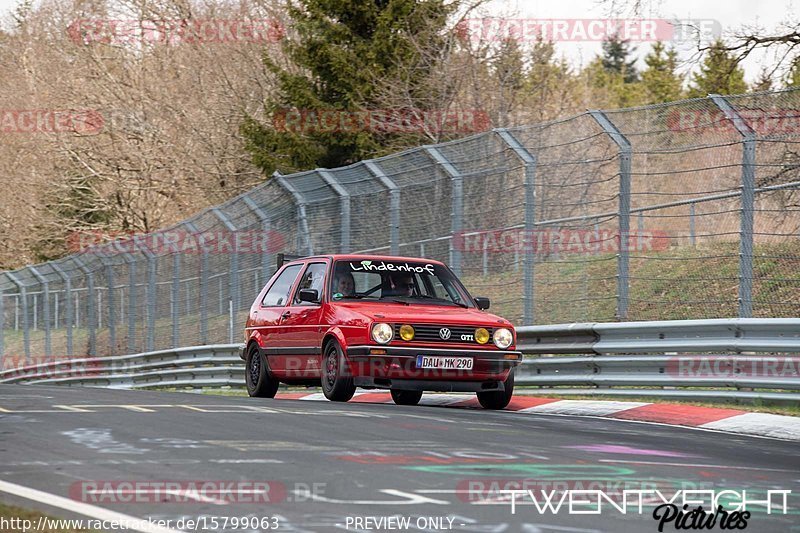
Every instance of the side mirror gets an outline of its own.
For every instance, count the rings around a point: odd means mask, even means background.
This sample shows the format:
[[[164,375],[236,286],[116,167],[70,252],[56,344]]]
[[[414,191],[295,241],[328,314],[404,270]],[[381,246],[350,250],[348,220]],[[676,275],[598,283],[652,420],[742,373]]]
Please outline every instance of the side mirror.
[[[490,305],[490,299],[485,297],[475,297],[474,299],[475,303],[479,309],[484,310],[489,309]]]
[[[302,302],[319,303],[319,293],[317,289],[300,289],[299,294],[299,300]]]

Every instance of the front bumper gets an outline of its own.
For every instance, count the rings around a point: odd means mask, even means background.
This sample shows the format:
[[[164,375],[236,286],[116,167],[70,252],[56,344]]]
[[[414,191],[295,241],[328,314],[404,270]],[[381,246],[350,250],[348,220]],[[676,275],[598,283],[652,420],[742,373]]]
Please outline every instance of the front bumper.
[[[471,381],[439,380],[423,380],[367,377],[354,377],[354,384],[358,387],[369,389],[389,389],[423,391],[450,392],[482,392],[501,391],[505,390],[503,381],[497,380]]]
[[[458,348],[439,348],[419,346],[388,346],[367,345],[348,347],[347,352],[350,369],[357,386],[384,388],[401,388],[405,390],[432,390],[468,392],[498,390],[497,383],[504,381],[511,369],[519,365],[522,360],[522,352],[510,350],[486,350]],[[473,359],[473,368],[468,370],[444,369],[428,369],[416,368],[417,355],[436,356],[469,357]],[[402,380],[404,386],[399,385]]]

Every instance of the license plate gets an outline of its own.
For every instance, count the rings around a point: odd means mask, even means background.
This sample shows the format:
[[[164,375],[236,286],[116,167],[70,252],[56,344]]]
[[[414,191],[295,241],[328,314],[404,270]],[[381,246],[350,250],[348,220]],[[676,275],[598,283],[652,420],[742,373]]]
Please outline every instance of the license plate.
[[[416,361],[417,368],[426,369],[459,370],[471,370],[473,367],[473,358],[469,357],[430,356],[422,355],[418,355]]]

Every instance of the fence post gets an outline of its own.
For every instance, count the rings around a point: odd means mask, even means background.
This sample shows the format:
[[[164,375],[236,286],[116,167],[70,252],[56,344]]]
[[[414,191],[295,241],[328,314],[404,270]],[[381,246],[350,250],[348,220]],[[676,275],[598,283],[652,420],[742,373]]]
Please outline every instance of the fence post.
[[[0,287],[0,370],[4,370],[4,337],[5,323],[4,290]]]
[[[129,286],[128,303],[128,350],[131,354],[136,353],[136,344],[135,339],[136,329],[136,271],[137,261],[131,254],[124,249],[119,241],[114,241],[114,247],[123,255],[123,260],[127,263],[129,278],[128,282]]]
[[[97,320],[96,297],[94,279],[94,274],[77,255],[72,257],[86,278],[87,282],[87,324],[89,332],[88,339],[88,346],[87,355],[92,356],[96,356],[96,338]]]
[[[272,237],[271,231],[272,229],[271,219],[257,203],[246,193],[242,198],[248,207],[257,217],[260,221],[265,237]],[[273,262],[270,261],[268,250],[275,248],[267,244],[261,254],[262,262],[262,270],[263,282],[262,286],[269,280]],[[262,288],[258,286],[258,291]]]
[[[363,165],[389,190],[390,198],[390,251],[391,255],[399,255],[400,233],[400,220],[401,192],[400,188],[383,170],[375,160],[365,160]]]
[[[109,263],[106,262],[100,251],[98,251],[98,257],[103,264],[106,276],[108,291],[107,306],[108,310],[109,346],[109,354],[105,355],[116,355],[116,317],[114,293],[114,277],[113,266]]]
[[[49,357],[52,353],[50,311],[50,304],[49,283],[46,277],[41,274],[34,266],[29,266],[28,269],[40,283],[43,289],[43,317],[45,333],[45,354]]]
[[[172,307],[171,311],[172,329],[172,347],[176,348],[180,346],[180,280],[181,268],[180,253],[176,251],[173,255],[173,275],[171,291]]]
[[[619,247],[617,271],[617,318],[624,321],[628,316],[629,294],[629,255],[631,187],[631,166],[632,148],[629,141],[608,118],[602,111],[592,109],[589,113],[619,148],[620,172],[618,220],[619,228]]]
[[[234,249],[231,254],[230,261],[229,284],[229,297],[233,305],[234,312],[240,309],[239,303],[239,264],[238,249]],[[211,209],[211,212],[216,215],[219,220],[224,224],[227,229],[234,234],[239,230],[220,209],[215,207]]]
[[[346,253],[350,252],[351,233],[351,204],[350,193],[338,182],[333,174],[327,170],[323,169],[316,169],[316,171],[322,178],[334,191],[340,198],[340,214],[341,218],[340,225],[340,249],[341,253]]]
[[[531,154],[525,146],[507,129],[495,129],[498,135],[523,163],[525,167],[525,199],[524,204],[525,210],[524,229],[526,236],[522,241],[525,245],[524,270],[524,294],[523,325],[532,325],[534,321],[534,290],[535,258],[532,239],[535,226],[535,176],[537,160],[535,155]]]
[[[202,246],[200,267],[199,288],[200,324],[200,342],[203,346],[208,343],[208,270],[208,250],[206,246]],[[200,232],[193,222],[187,222],[186,225],[189,230],[197,236]],[[246,201],[249,198],[245,196]]]
[[[27,286],[23,283],[11,272],[5,272],[5,274],[9,279],[18,289],[22,307],[23,323],[23,334],[24,350],[27,364],[31,362],[30,343],[30,333],[28,311]]]
[[[453,271],[456,275],[460,276],[462,272],[462,255],[461,250],[452,245],[452,239],[460,235],[463,229],[463,178],[456,168],[439,150],[436,146],[426,146],[425,150],[438,165],[440,165],[451,178],[452,194],[451,229],[450,249],[451,251],[450,265]]]
[[[695,204],[691,202],[690,207],[690,242],[692,247],[696,247],[696,234],[695,219],[696,215],[695,208]]]
[[[276,171],[273,175],[279,185],[292,195],[297,205],[298,223],[299,234],[302,234],[306,245],[306,252],[309,256],[314,254],[306,212],[306,202],[305,197],[301,194],[290,184],[288,180]]]
[[[708,96],[734,126],[743,139],[742,168],[741,188],[740,239],[738,314],[739,318],[752,318],[753,248],[753,242],[755,187],[755,163],[756,135],[754,131],[722,95],[711,94]]]
[[[155,350],[155,337],[156,305],[157,298],[156,285],[156,276],[157,272],[156,257],[154,253],[148,248],[147,241],[138,238],[134,236],[134,244],[135,248],[143,253],[147,260],[147,286],[146,290],[147,314],[147,334],[145,346],[145,351],[149,352]],[[151,237],[148,241],[153,242]]]
[[[50,264],[55,272],[61,277],[64,282],[65,292],[65,297],[64,301],[65,307],[65,324],[67,344],[67,356],[73,356],[73,328],[74,322],[72,300],[72,293],[71,278],[57,263],[53,262]]]

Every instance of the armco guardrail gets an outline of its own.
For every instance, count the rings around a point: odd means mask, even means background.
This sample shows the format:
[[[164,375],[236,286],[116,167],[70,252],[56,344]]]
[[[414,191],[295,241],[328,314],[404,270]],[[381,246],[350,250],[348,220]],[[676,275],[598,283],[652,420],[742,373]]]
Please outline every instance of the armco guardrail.
[[[774,391],[800,391],[800,319],[713,319],[705,320],[550,325],[517,328],[517,346],[526,354],[544,355],[557,354],[585,354],[580,356],[528,358],[515,379],[518,384],[543,387],[538,393],[583,394],[587,393],[614,396],[660,396],[702,400],[739,399],[756,399],[800,403],[800,394]],[[584,386],[592,389],[563,389],[564,386]]]
[[[541,387],[533,392],[545,394],[600,394],[614,396],[667,396],[697,399],[761,399],[787,402],[800,402],[800,380],[800,319],[716,319],[710,320],[551,325],[517,328],[518,346],[528,356],[517,373],[516,384]],[[244,366],[239,356],[239,343],[184,348],[113,357],[74,359],[0,371],[0,383],[33,383],[130,388],[244,386]],[[542,357],[554,354],[574,354],[566,357]]]
[[[190,347],[121,356],[84,358],[43,363],[0,371],[0,383],[36,383],[58,385],[91,386],[117,388],[196,387],[244,386],[244,366],[239,356],[240,344],[225,344]]]
[[[518,348],[527,354],[578,354],[632,354],[677,352],[681,351],[695,353],[716,351],[735,352],[769,352],[800,353],[800,319],[723,319],[604,323],[567,324],[523,327],[517,328]]]

